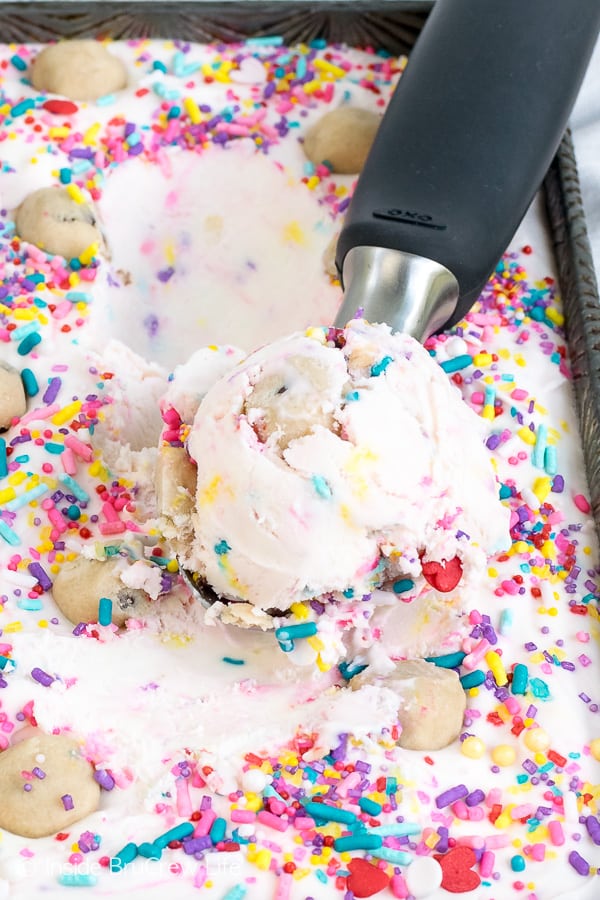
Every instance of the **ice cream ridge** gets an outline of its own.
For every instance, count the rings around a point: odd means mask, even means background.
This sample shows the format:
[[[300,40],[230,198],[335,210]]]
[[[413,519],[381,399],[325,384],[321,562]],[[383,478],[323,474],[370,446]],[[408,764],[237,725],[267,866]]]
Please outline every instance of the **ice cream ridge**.
[[[111,896],[277,900],[471,897],[475,900],[593,900],[598,894],[600,763],[598,611],[599,556],[576,422],[564,318],[541,204],[534,204],[472,311],[455,328],[419,343],[358,317],[342,329],[331,328],[342,294],[331,266],[332,249],[373,132],[407,62],[387,53],[318,41],[289,47],[275,37],[228,45],[145,40],[0,46],[0,363],[0,897],[72,896],[75,889]]]

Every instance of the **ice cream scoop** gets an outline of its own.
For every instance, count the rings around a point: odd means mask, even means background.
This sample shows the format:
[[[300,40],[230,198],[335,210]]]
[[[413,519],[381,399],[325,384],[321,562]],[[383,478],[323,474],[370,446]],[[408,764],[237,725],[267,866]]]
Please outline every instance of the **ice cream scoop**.
[[[579,0],[568,8],[562,0],[502,0],[482,5],[475,14],[471,0],[444,0],[435,5],[390,104],[359,180],[339,239],[336,262],[346,292],[334,325],[340,329],[360,311],[370,323],[384,323],[421,341],[436,330],[459,321],[471,306],[513,235],[545,173],[560,140],[593,47],[600,22],[600,9],[594,0]],[[230,602],[245,592],[233,585],[227,538],[199,549],[205,575],[186,573],[201,602],[210,607],[217,599]],[[288,437],[279,410],[281,450],[285,456]],[[264,418],[253,423],[259,442],[269,424]],[[281,599],[289,588],[276,589],[276,609],[285,612]],[[218,481],[205,486],[208,493],[223,489]],[[252,576],[250,572],[246,592],[253,593]],[[315,426],[324,432],[328,426],[318,421]],[[506,121],[504,110],[511,109],[511,121]],[[249,422],[252,410],[243,409]],[[223,589],[229,577],[230,591]]]
[[[475,6],[470,0],[440,0],[433,8],[387,109],[358,182],[338,241],[336,263],[346,293],[334,324],[342,326],[361,308],[369,321],[384,322],[421,340],[440,329],[458,322],[470,308],[512,238],[557,149],[596,40],[600,23],[600,4],[595,0],[527,0],[495,0]]]

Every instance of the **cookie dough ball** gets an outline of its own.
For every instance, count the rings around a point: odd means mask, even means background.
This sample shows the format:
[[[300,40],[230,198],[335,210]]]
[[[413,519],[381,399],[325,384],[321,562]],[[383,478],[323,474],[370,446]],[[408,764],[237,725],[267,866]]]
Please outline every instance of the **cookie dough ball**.
[[[53,583],[52,594],[57,605],[63,613],[73,624],[97,622],[98,618],[100,598],[112,599],[112,622],[119,627],[123,626],[129,618],[143,618],[151,608],[148,594],[142,589],[129,587],[120,579],[119,574],[123,567],[122,561],[111,560],[103,561],[79,557],[74,560],[63,564]]]
[[[112,54],[99,42],[92,40],[60,41],[43,49],[32,64],[31,79],[33,86],[40,92],[56,94],[75,100],[93,100],[123,89],[127,83],[127,74],[123,62]]]
[[[61,255],[67,259],[77,258],[93,244],[101,244],[102,236],[97,224],[95,212],[87,203],[75,201],[66,188],[51,187],[39,189],[28,195],[17,209],[15,218],[16,232],[24,240],[37,246],[48,253]]]
[[[394,671],[385,677],[369,675],[368,669],[351,680],[349,685],[355,690],[366,684],[379,684],[397,692],[399,700],[399,719],[402,729],[398,744],[405,749],[428,751],[440,749],[452,743],[460,734],[466,705],[466,695],[455,672],[421,660],[410,660],[397,663]]]
[[[13,418],[22,416],[25,412],[27,403],[23,383],[19,372],[4,362],[0,362],[0,431],[4,431],[10,427]]]
[[[76,822],[98,809],[101,788],[94,779],[94,768],[81,754],[78,742],[64,735],[51,735],[40,733],[2,751],[0,755],[0,828],[27,838],[36,838],[50,835],[67,829]]]
[[[307,132],[303,145],[306,156],[315,166],[325,162],[331,167],[332,171],[341,174],[358,174],[362,169],[382,118],[375,113],[357,107],[343,106],[325,114]]]
[[[175,523],[179,521],[183,523],[189,520],[194,507],[197,477],[197,470],[183,447],[162,446],[159,451],[156,472],[156,486],[159,511]]]
[[[335,432],[331,403],[327,399],[331,389],[330,380],[332,376],[328,369],[317,359],[296,355],[281,360],[280,370],[263,375],[257,380],[245,403],[245,413],[261,441],[265,442],[271,438],[281,451],[285,450],[290,442],[312,432],[316,425]]]

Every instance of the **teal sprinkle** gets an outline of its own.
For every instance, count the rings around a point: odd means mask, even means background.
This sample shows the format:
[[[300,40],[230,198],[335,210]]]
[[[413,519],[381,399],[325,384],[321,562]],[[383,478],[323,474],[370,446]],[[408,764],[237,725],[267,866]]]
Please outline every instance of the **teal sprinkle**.
[[[148,842],[144,842],[138,846],[138,854],[143,857],[149,859],[156,861],[160,860],[162,855],[162,849],[156,846],[156,844]]]
[[[71,476],[65,473],[60,473],[59,478],[60,482],[81,502],[89,502],[90,496],[85,489],[80,486]]]
[[[494,386],[486,386],[484,394],[484,406],[493,406],[496,398],[496,392]]]
[[[532,678],[530,681],[530,687],[533,694],[536,698],[544,700],[550,698],[550,691],[546,683],[542,679],[536,678]]]
[[[7,458],[6,443],[5,439],[0,437],[0,480],[7,476],[8,472],[8,465]]]
[[[371,834],[379,834],[383,837],[407,837],[414,834],[420,834],[423,829],[414,822],[399,822],[395,825],[378,825],[374,828],[371,828]]]
[[[296,78],[302,79],[306,75],[307,69],[307,64],[305,55],[301,55],[297,58],[296,69]]]
[[[344,661],[338,664],[338,668],[343,678],[347,681],[366,669],[367,665],[364,664],[350,663]]]
[[[245,886],[240,884],[235,886],[222,896],[222,900],[242,900],[246,896],[247,890]]]
[[[230,545],[223,539],[217,543],[214,547],[214,551],[217,555],[222,556],[227,554],[231,549]]]
[[[245,660],[231,657],[227,656],[222,657],[223,662],[236,666],[240,666],[245,665]]]
[[[141,139],[140,135],[136,132],[132,132],[127,138],[127,142],[130,147],[136,145],[140,143]]]
[[[461,665],[466,655],[463,651],[457,651],[456,652],[438,656],[426,658],[426,661],[432,663],[437,666],[443,668],[453,669]]]
[[[387,795],[391,795],[397,792],[397,779],[393,776],[388,776],[386,779],[386,783],[385,792]]]
[[[14,54],[10,60],[14,67],[19,70],[23,72],[27,70],[27,62],[21,57],[17,54]]]
[[[40,326],[39,322],[35,321],[14,329],[11,333],[11,340],[17,342],[30,335],[31,334],[40,330]]]
[[[281,795],[269,784],[265,786],[262,793],[264,797],[270,797],[274,798],[279,801],[285,803],[285,802]]]
[[[511,692],[514,694],[524,695],[527,687],[528,679],[528,667],[522,664],[516,664],[513,670],[513,676],[511,686]]]
[[[505,382],[514,382],[514,375],[510,374],[502,374],[501,376],[501,380]]]
[[[0,656],[0,670],[4,671],[8,665],[9,667],[9,672],[16,668],[16,662],[8,657]]]
[[[472,364],[472,357],[466,353],[452,358],[441,363],[440,366],[447,374],[453,373],[462,370]]]
[[[322,38],[318,39],[314,39],[309,43],[309,47],[313,49],[325,49],[327,46],[327,41]]]
[[[463,689],[467,690],[481,685],[485,680],[485,673],[480,670],[474,670],[474,671],[460,677],[460,681]]]
[[[518,784],[523,784],[527,782],[528,780],[528,775],[524,774],[520,774],[516,776],[516,780]]]
[[[360,397],[359,391],[355,390],[348,392],[345,396],[345,401],[347,402],[351,402],[358,401]]]
[[[195,826],[192,822],[184,822],[179,825],[174,827],[168,831],[154,839],[154,844],[161,849],[163,849],[172,841],[180,841],[189,836],[193,833]]]
[[[386,355],[379,362],[372,365],[370,372],[371,376],[376,377],[383,373],[387,368],[392,361],[393,361],[393,357]]]
[[[547,427],[541,423],[538,427],[536,434],[536,442],[533,448],[531,457],[532,463],[536,468],[543,469],[545,460],[545,453],[547,442]]]
[[[315,770],[309,767],[306,767],[302,770],[303,778],[307,778],[310,782],[314,784],[319,776],[319,773]]]
[[[38,611],[43,608],[43,604],[40,599],[22,598],[17,601],[17,606],[21,609],[28,611]]]
[[[315,173],[315,166],[312,162],[308,161],[306,161],[303,166],[304,170],[304,174],[310,177],[311,176]]]
[[[373,850],[382,847],[383,843],[383,838],[377,835],[365,832],[335,839],[334,848],[336,852],[343,852],[355,850]]]
[[[413,860],[413,855],[401,850],[396,850],[382,846],[378,849],[374,849],[369,852],[375,857],[379,858],[397,865],[406,866],[410,864]]]
[[[329,485],[323,476],[317,475],[312,475],[312,481],[313,485],[317,494],[325,499],[329,499],[332,494],[331,489]]]
[[[116,100],[116,96],[113,94],[108,94],[100,97],[96,99],[96,104],[101,107],[112,105]]]
[[[47,493],[49,491],[49,487],[44,484],[37,484],[34,488],[25,491],[14,499],[5,504],[5,509],[8,511],[13,512],[27,505],[32,501]]]
[[[181,107],[177,106],[178,105],[173,105],[169,110],[167,114],[167,119],[174,119],[178,118],[181,114]]]
[[[21,356],[25,356],[39,344],[42,339],[39,333],[33,332],[21,341],[17,349],[17,353]]]
[[[401,594],[409,591],[414,588],[414,581],[409,578],[404,578],[398,580],[394,582],[392,586],[394,593]]]
[[[317,634],[318,628],[316,622],[304,622],[280,627],[275,630],[275,636],[277,640],[285,642],[299,638],[304,638],[311,637]]]
[[[295,646],[293,641],[289,640],[290,641],[279,641],[279,645],[281,650],[286,653],[292,652]]]
[[[130,842],[123,847],[115,856],[110,859],[110,872],[118,872],[122,870],[138,856],[138,849],[136,843]]]
[[[83,159],[73,163],[71,171],[74,175],[78,175],[83,173],[87,171],[90,167],[90,163],[88,159]]]
[[[113,604],[111,598],[102,597],[99,601],[98,623],[103,626],[109,626],[112,622],[112,614]]]
[[[74,258],[69,261],[70,268],[74,271],[79,271],[82,267],[82,265],[78,258]]]
[[[356,823],[356,814],[350,811],[324,803],[319,803],[310,801],[304,805],[306,814],[318,820],[336,822],[349,825]]]
[[[511,858],[511,867],[514,872],[520,872],[524,871],[526,865],[524,857],[518,854]]]
[[[552,761],[548,761],[548,762],[539,767],[538,772],[541,773],[545,773],[550,771],[554,768],[554,764]]]
[[[225,819],[221,817],[217,817],[210,828],[209,836],[215,845],[224,839],[226,832],[227,823]]]
[[[10,113],[11,117],[16,117],[24,114],[35,108],[35,102],[31,99],[26,99],[16,104],[16,105],[11,108]]]
[[[499,624],[499,630],[502,635],[505,635],[510,632],[513,624],[513,613],[511,609],[506,608],[501,612]]]
[[[361,797],[359,800],[359,806],[361,810],[369,815],[374,816],[378,815],[382,809],[382,805],[375,801],[367,797]]]
[[[344,597],[348,599],[351,599],[354,595],[354,589],[352,588],[347,588],[342,592]]]
[[[65,449],[64,445],[53,442],[46,442],[44,446],[47,452],[57,455],[61,454]]]
[[[167,72],[167,66],[162,62],[158,60],[154,60],[152,67],[153,70],[157,70],[162,72],[166,74]]]
[[[327,884],[329,880],[326,874],[320,869],[315,869],[314,872],[315,875],[318,880],[325,884]]]
[[[551,362],[557,365],[560,365],[561,361],[561,357],[559,353],[555,352],[551,354],[550,358]]]
[[[98,877],[92,873],[78,872],[63,872],[58,875],[58,883],[63,886],[76,887],[94,887],[98,882]]]
[[[71,169],[67,168],[61,168],[59,172],[59,179],[62,184],[67,185],[71,182],[72,172],[71,174]]]
[[[548,445],[545,449],[544,456],[544,466],[545,472],[552,477],[558,473],[557,456],[557,452],[556,447],[552,445]]]
[[[8,525],[0,517],[0,535],[9,545],[14,546],[18,546],[21,544],[21,540],[19,536]]]
[[[23,454],[15,458],[15,462],[19,463],[20,464],[24,464],[30,461],[30,457],[29,454]]]
[[[88,293],[81,291],[68,291],[65,296],[67,300],[73,303],[83,302],[87,304],[91,302],[92,297]]]
[[[81,510],[76,505],[72,504],[67,508],[66,516],[72,521],[77,521],[81,516]]]
[[[248,37],[245,42],[247,46],[281,46],[283,43],[283,37],[276,35],[266,35],[262,36]]]

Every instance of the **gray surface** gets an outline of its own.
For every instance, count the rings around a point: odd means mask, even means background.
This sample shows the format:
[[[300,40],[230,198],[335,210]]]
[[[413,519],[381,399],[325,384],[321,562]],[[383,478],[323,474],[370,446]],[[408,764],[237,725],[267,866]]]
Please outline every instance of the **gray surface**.
[[[579,96],[571,117],[571,125],[588,231],[596,273],[600,273],[600,41],[598,41]]]

